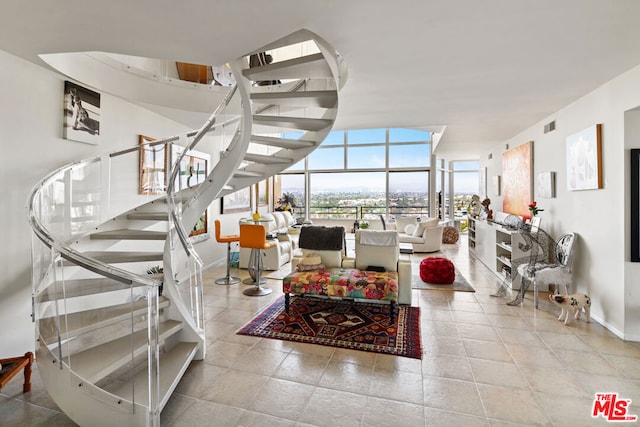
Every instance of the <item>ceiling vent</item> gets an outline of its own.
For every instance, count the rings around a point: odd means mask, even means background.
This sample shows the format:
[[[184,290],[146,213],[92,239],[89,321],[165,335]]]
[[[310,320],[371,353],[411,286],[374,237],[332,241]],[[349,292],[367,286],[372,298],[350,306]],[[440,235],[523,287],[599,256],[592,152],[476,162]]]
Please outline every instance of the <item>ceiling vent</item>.
[[[550,122],[544,126],[544,132],[545,134],[555,130],[555,121],[552,121]]]

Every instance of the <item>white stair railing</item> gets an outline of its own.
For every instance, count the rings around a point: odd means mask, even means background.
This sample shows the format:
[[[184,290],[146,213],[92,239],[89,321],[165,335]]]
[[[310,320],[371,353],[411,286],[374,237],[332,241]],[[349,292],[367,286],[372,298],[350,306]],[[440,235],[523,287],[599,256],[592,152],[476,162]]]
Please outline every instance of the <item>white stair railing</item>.
[[[204,357],[205,341],[202,270],[203,264],[187,233],[215,199],[264,180],[305,157],[319,145],[331,129],[336,116],[338,92],[347,77],[343,60],[326,41],[304,29],[251,53],[283,49],[292,44],[303,42],[316,44],[315,53],[286,58],[261,67],[249,68],[249,54],[230,63],[237,84],[199,130],[65,166],[48,175],[35,187],[28,202],[28,217],[33,231],[32,248],[33,317],[36,327],[36,353],[41,379],[58,406],[79,424],[104,425],[159,425],[160,413],[191,360]],[[123,179],[138,162],[139,149],[165,144],[165,156],[175,152],[166,199],[155,196],[131,196],[129,181]],[[222,139],[219,160],[203,182],[191,189],[179,186],[181,160],[216,128],[232,129],[227,140]],[[299,140],[274,136],[294,127],[305,131]],[[281,81],[272,86],[259,86],[254,83],[261,80]],[[160,264],[164,274],[160,276],[146,274]]]

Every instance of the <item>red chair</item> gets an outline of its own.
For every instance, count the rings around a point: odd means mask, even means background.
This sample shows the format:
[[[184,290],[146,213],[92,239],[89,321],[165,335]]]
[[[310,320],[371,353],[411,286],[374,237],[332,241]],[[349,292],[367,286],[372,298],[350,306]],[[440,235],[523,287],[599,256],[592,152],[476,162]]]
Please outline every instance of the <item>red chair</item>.
[[[215,280],[215,283],[221,285],[231,285],[239,283],[241,279],[230,275],[230,263],[231,243],[240,241],[240,235],[229,235],[221,236],[220,225],[220,221],[215,219],[215,238],[218,243],[227,243],[227,249],[226,276]]]

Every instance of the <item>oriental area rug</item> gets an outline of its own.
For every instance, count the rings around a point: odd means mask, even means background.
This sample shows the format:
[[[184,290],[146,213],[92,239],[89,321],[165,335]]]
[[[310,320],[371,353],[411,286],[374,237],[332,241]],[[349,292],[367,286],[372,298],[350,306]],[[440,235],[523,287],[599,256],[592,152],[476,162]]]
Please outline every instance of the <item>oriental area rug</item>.
[[[296,296],[291,298],[289,314],[285,313],[283,295],[241,329],[238,334],[300,342],[414,358],[421,359],[420,324],[420,312],[418,307],[398,305],[394,323],[390,325],[389,305]]]

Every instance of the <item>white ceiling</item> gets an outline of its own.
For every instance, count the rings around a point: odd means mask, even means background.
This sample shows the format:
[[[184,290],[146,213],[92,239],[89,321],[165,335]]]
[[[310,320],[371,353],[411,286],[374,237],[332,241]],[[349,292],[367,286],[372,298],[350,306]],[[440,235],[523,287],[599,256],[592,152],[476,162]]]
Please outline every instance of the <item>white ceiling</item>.
[[[349,79],[342,92],[336,128],[358,128],[394,126],[426,128],[446,126],[437,154],[452,159],[477,158],[487,147],[515,135],[616,76],[640,63],[640,1],[636,0],[395,0],[334,0],[314,1],[292,0],[196,0],[184,1],[154,0],[67,0],[63,2],[1,0],[0,49],[42,65],[39,54],[47,53],[99,51],[204,64],[221,64],[304,27],[329,40],[344,57],[349,69]]]

